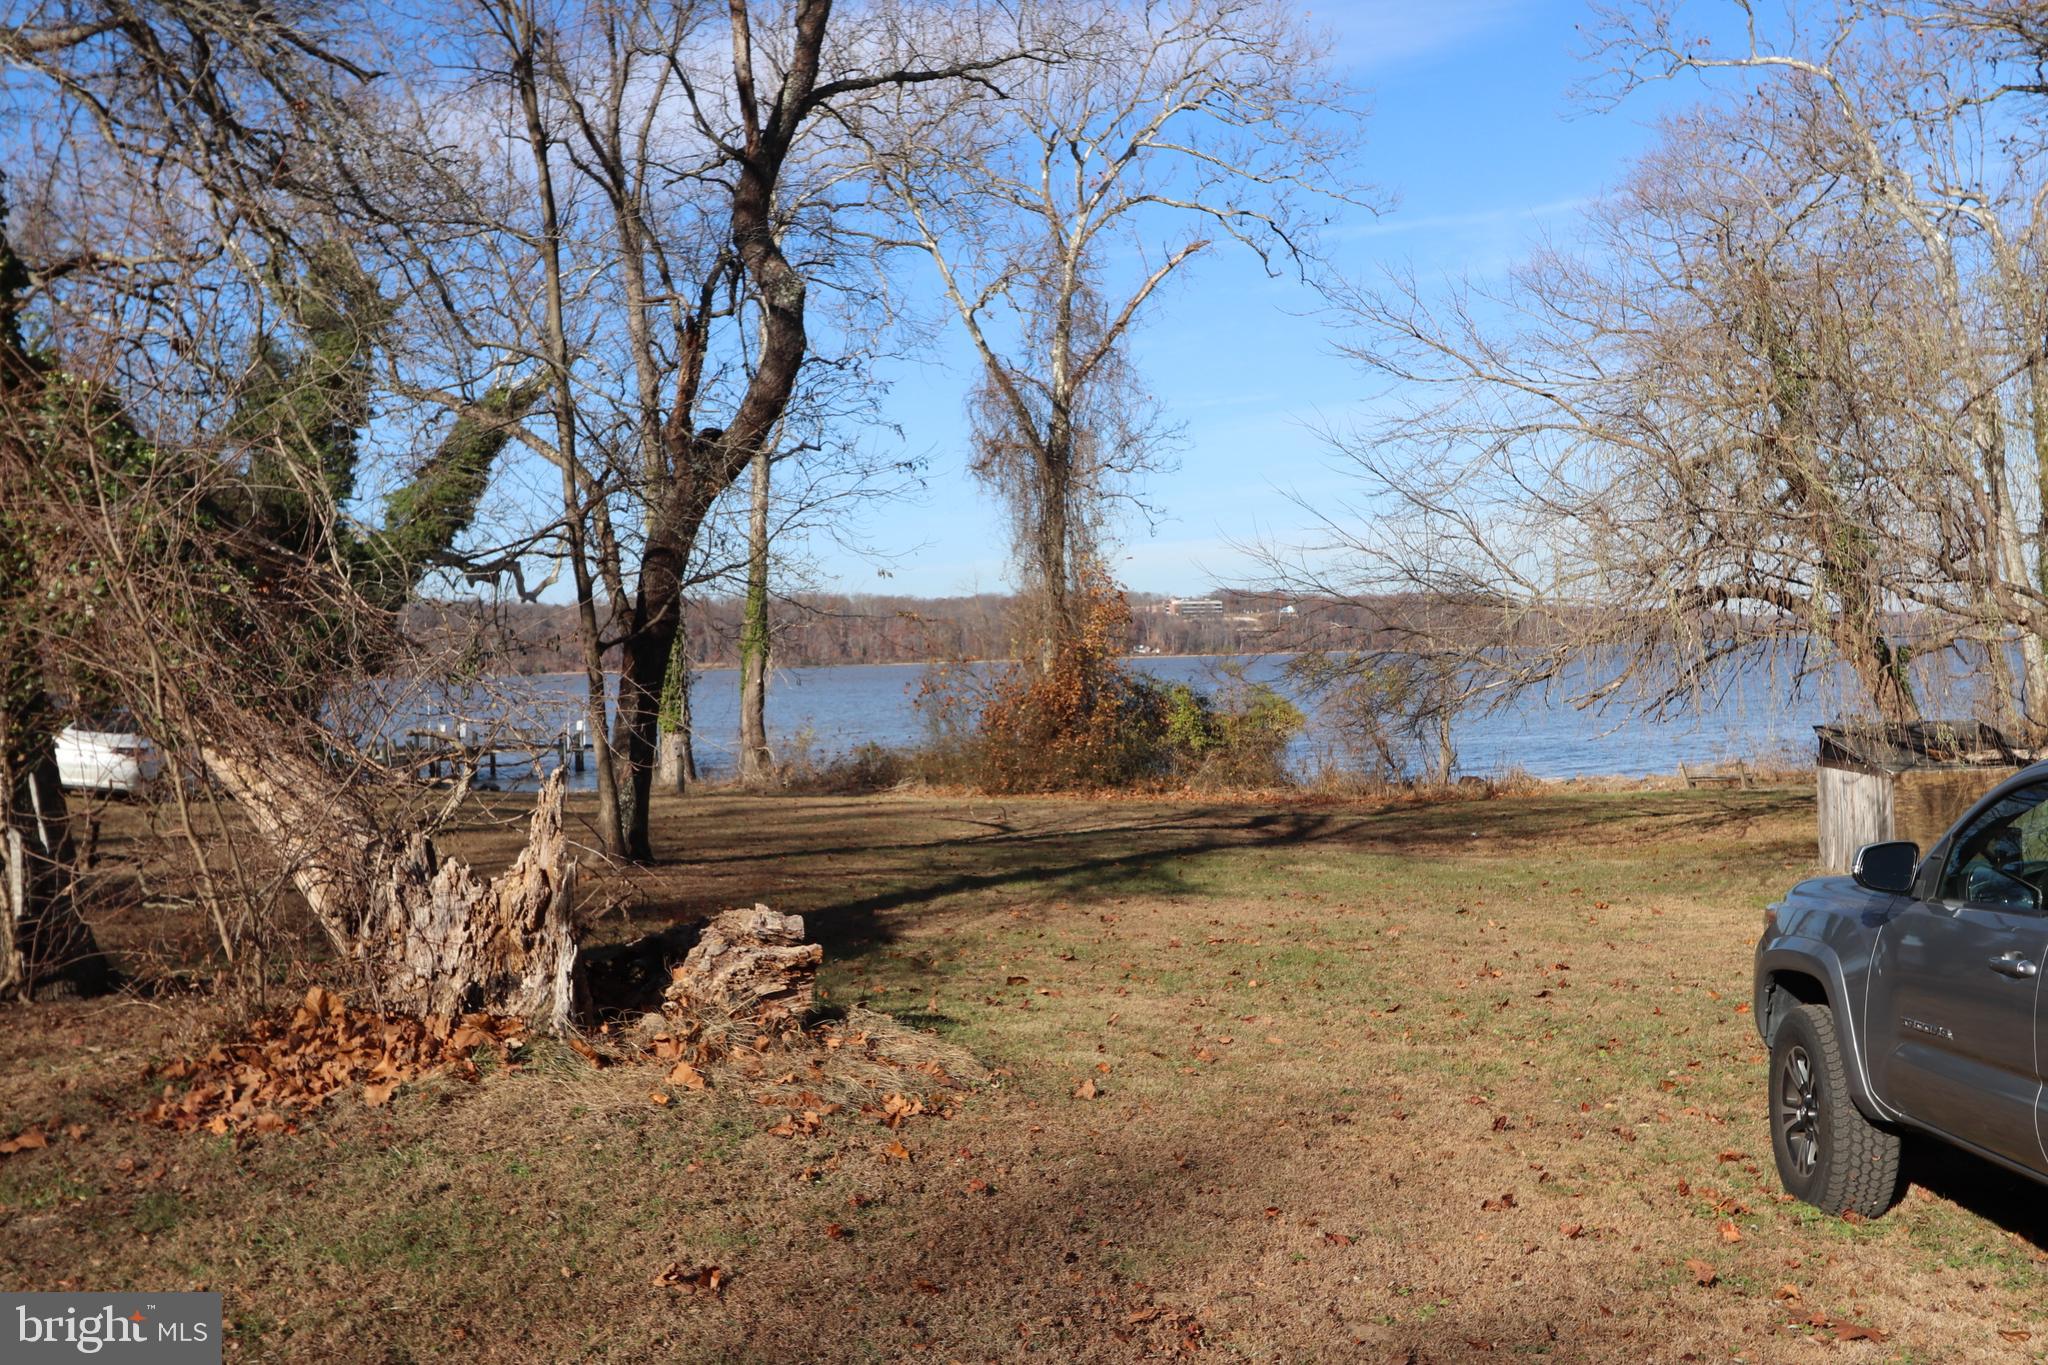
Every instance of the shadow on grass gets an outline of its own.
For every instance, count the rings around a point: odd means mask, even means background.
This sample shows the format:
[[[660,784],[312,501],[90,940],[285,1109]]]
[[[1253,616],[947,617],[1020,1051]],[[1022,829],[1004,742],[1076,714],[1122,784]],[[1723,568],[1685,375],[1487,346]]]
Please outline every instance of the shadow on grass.
[[[855,956],[892,941],[885,912],[970,897],[985,905],[1006,895],[1051,895],[1093,900],[1182,890],[1177,864],[1218,852],[1252,852],[1309,846],[1365,854],[1465,854],[1525,844],[1628,845],[1682,839],[1741,837],[1754,825],[1810,809],[1810,796],[1790,790],[1749,792],[1579,792],[1382,807],[1302,800],[1270,805],[1223,802],[1105,802],[988,798],[956,799],[711,797],[656,808],[661,840],[684,856],[643,873],[632,921],[677,926],[699,922],[723,908],[762,901],[807,917],[811,935],[835,957]]]
[[[1566,838],[1665,838],[1677,834],[1704,836],[1742,830],[1755,823],[1812,810],[1812,795],[1798,790],[1755,791],[1591,792],[1398,806],[1364,815],[1358,821],[1359,835],[1399,848],[1414,849],[1432,845],[1467,846],[1472,836],[1509,842],[1549,842]]]
[[[880,913],[963,895],[1051,888],[1075,897],[1101,898],[1148,889],[1164,867],[1173,862],[1222,850],[1297,846],[1328,838],[1342,828],[1329,816],[1266,814],[1226,831],[1156,825],[1148,829],[1183,833],[1185,837],[1134,850],[1090,851],[1088,845],[1109,836],[1123,841],[1135,831],[1125,826],[1092,838],[1067,831],[1010,837],[1003,852],[1023,854],[1006,865],[989,871],[963,871],[921,882],[913,882],[854,899],[824,903],[809,911],[812,935],[834,957],[853,957],[890,942],[892,937]]]
[[[1906,1179],[1990,1222],[2039,1251],[2048,1251],[2048,1206],[2039,1183],[1933,1138],[1908,1138],[1904,1161]]]

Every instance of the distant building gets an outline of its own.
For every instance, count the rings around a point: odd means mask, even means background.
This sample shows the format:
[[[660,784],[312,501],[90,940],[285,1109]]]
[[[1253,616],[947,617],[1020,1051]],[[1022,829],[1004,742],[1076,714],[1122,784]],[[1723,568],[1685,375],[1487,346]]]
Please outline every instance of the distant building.
[[[1222,616],[1225,609],[1222,600],[1213,598],[1172,598],[1167,603],[1166,610],[1169,615],[1189,617],[1202,616]]]

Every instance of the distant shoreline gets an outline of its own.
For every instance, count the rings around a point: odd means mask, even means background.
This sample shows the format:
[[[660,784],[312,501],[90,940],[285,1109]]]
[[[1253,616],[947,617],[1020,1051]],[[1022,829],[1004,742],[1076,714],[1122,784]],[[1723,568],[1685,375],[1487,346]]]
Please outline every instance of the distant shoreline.
[[[1023,662],[1014,656],[965,659],[935,659],[856,662],[780,664],[771,662],[771,669],[778,671],[820,670],[850,668],[923,668],[958,665],[1005,664]],[[1118,656],[1125,663],[1172,659],[1247,660],[1294,657],[1303,652],[1298,650],[1221,653],[1204,652],[1127,654]],[[582,671],[577,669],[557,669],[532,672],[509,672],[500,676],[544,678],[549,677],[583,677]],[[690,665],[693,676],[716,672],[736,671],[740,665],[735,661]]]

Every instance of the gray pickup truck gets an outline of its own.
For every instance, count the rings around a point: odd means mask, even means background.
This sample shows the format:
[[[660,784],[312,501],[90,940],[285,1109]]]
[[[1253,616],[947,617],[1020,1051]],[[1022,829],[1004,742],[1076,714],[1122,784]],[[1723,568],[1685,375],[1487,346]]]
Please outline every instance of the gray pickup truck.
[[[1858,851],[1853,874],[1803,881],[1769,909],[1755,956],[1754,1019],[1769,1049],[1769,1097],[1776,1164],[1788,1192],[1828,1212],[1876,1216],[1891,1207],[1899,1194],[1902,1135],[1926,1133],[2034,1178],[2048,1180],[2048,1129],[2044,1129],[2044,1078],[2048,1078],[2048,1018],[2036,1013],[2048,942],[2048,762],[2026,769],[1987,794],[1924,856],[1908,841],[1871,844]]]

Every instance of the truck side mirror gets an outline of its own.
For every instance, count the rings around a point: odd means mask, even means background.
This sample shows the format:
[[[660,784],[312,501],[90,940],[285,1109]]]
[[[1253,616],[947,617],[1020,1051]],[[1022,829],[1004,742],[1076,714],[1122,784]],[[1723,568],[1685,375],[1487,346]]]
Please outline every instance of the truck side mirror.
[[[1863,846],[1856,852],[1851,874],[1858,884],[1874,891],[1895,894],[1905,894],[1910,890],[1919,855],[1918,845],[1910,841],[1887,841]]]

